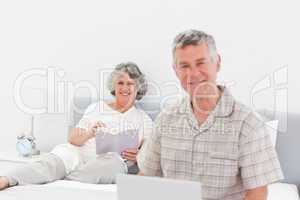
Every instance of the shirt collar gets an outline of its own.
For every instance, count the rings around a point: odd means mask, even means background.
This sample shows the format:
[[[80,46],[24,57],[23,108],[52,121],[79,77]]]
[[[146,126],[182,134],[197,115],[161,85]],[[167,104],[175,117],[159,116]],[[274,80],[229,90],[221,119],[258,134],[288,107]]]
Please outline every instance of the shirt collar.
[[[219,100],[217,104],[212,113],[215,117],[224,117],[228,116],[233,112],[234,106],[234,99],[229,90],[225,87],[221,87],[223,91],[222,95]]]
[[[200,129],[204,130],[210,128],[214,121],[215,116],[216,117],[224,117],[228,116],[233,112],[234,106],[234,99],[229,90],[225,87],[219,86],[222,90],[223,91],[221,96],[218,101],[217,104],[214,109],[209,115],[205,123],[201,125]],[[193,112],[190,97],[186,96],[183,100],[180,107],[179,108],[179,112],[182,114],[187,114],[190,121],[193,125],[194,126],[198,126],[198,123],[196,118]]]
[[[222,89],[222,91],[223,91],[221,96],[218,101],[217,104],[211,114],[212,114],[216,117],[225,117],[230,115],[233,111],[234,103],[234,99],[230,92],[226,87],[220,86],[218,87]],[[182,113],[193,113],[190,97],[188,96],[186,96],[183,100],[179,110],[181,114]]]

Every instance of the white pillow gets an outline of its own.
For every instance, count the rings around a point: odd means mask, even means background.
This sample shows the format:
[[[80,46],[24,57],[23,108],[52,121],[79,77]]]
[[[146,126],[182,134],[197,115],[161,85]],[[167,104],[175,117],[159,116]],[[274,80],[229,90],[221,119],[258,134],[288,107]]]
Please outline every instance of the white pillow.
[[[67,142],[68,134],[68,123],[67,118],[64,113],[48,113],[50,114],[45,114],[35,115],[34,118],[34,135],[36,139],[37,149],[38,149],[43,152],[48,152],[52,150],[55,146],[59,144],[65,143]]]
[[[267,200],[299,200],[298,190],[296,185],[283,183],[276,183],[268,185],[268,196]]]
[[[270,135],[271,141],[274,147],[276,146],[277,134],[278,124],[278,120],[271,120],[273,121],[269,121],[265,123],[267,127],[267,129]]]

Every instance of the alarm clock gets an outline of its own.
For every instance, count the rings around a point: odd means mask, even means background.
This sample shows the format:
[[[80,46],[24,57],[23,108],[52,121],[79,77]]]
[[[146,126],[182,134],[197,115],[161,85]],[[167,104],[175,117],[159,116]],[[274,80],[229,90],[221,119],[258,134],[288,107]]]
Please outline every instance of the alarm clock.
[[[24,157],[28,157],[30,156],[39,154],[39,152],[40,151],[36,150],[36,145],[34,141],[35,140],[33,136],[20,135],[22,136],[18,136],[17,141],[16,148],[19,154]]]

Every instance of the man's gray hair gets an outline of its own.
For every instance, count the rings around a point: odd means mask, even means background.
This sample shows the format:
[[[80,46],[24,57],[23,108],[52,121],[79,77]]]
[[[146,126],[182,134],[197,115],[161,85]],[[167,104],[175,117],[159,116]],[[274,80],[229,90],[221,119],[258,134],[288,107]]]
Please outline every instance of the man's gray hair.
[[[177,48],[183,48],[189,45],[196,45],[204,43],[207,44],[210,55],[213,62],[217,62],[218,56],[217,50],[214,38],[210,35],[202,31],[192,29],[180,33],[176,36],[173,42],[173,50],[172,48],[173,60],[174,64],[176,64],[175,52]]]
[[[136,100],[140,100],[146,94],[147,90],[147,82],[145,78],[145,75],[141,72],[139,68],[135,63],[131,62],[127,62],[125,63],[121,63],[117,65],[112,73],[111,73],[107,83],[108,90],[109,90],[111,94],[115,96],[115,90],[114,86],[116,81],[123,73],[127,73],[131,79],[132,79],[136,82],[137,86],[137,93]]]

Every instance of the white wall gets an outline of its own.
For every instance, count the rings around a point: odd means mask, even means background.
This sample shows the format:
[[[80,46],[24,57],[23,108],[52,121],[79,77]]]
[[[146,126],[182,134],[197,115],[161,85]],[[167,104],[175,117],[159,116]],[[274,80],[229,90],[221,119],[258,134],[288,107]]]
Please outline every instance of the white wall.
[[[289,111],[300,112],[299,99],[298,93],[300,88],[297,83],[300,63],[298,59],[300,40],[299,18],[297,1],[216,1],[207,1],[193,0],[189,1],[171,0],[162,1],[158,0],[146,1],[137,0],[127,1],[72,1],[62,0],[40,1],[36,0],[18,1],[0,1],[0,63],[1,117],[0,150],[13,149],[16,137],[21,130],[27,127],[28,117],[15,105],[13,93],[14,82],[23,71],[35,68],[45,68],[51,66],[66,72],[58,81],[77,82],[83,80],[88,80],[99,88],[99,71],[109,68],[122,61],[133,61],[139,64],[149,79],[156,82],[162,87],[164,94],[168,93],[165,83],[176,79],[171,67],[171,43],[173,38],[178,32],[192,28],[200,29],[214,35],[222,58],[222,70],[220,74],[220,81],[230,83],[231,90],[237,98],[247,104],[251,105],[252,88],[265,87],[269,79],[261,80],[270,77],[270,86],[255,97],[253,106],[275,108],[284,111],[287,104]],[[46,88],[45,77],[35,77],[24,83],[23,93],[24,101],[32,106],[45,106],[47,102],[47,93],[41,89]],[[278,77],[274,83],[274,72],[281,68]],[[288,89],[288,102],[284,95]],[[274,102],[274,96],[278,100],[276,106]]]

